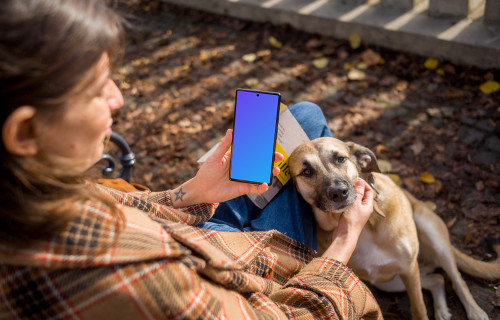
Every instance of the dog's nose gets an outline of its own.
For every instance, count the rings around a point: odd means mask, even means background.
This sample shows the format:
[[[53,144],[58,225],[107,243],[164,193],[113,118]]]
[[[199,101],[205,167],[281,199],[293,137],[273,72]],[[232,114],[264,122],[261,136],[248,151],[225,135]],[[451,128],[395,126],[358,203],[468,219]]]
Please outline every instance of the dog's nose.
[[[346,184],[340,182],[333,186],[328,187],[326,191],[327,197],[335,202],[339,202],[344,201],[347,199],[349,193],[348,188]]]

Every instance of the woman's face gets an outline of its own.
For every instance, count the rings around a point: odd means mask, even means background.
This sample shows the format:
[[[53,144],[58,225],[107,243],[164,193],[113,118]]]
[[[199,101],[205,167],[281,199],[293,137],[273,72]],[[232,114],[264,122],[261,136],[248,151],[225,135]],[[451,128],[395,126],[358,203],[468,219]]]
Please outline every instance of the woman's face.
[[[104,149],[104,143],[111,133],[112,120],[110,111],[120,108],[123,104],[123,96],[114,82],[110,79],[109,62],[108,56],[104,54],[95,67],[95,72],[91,72],[95,80],[89,87],[71,97],[60,116],[56,120],[49,119],[47,125],[43,125],[38,141],[39,148],[54,164],[73,169],[80,173],[88,169],[100,159]]]

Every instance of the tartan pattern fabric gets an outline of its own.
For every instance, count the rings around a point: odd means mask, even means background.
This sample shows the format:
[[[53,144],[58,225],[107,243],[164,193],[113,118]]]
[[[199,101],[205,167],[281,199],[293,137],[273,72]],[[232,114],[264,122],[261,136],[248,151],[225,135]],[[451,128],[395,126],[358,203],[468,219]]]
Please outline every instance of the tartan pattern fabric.
[[[89,201],[77,204],[82,213],[72,221],[65,230],[48,241],[41,241],[24,248],[12,248],[0,242],[0,319],[357,319],[382,319],[381,312],[372,294],[348,267],[334,260],[320,257],[314,251],[276,231],[236,233],[200,229],[192,226],[211,217],[216,205],[205,204],[174,210],[168,192],[146,192],[125,193],[101,187],[117,204],[124,214],[125,222],[114,216],[103,204]]]

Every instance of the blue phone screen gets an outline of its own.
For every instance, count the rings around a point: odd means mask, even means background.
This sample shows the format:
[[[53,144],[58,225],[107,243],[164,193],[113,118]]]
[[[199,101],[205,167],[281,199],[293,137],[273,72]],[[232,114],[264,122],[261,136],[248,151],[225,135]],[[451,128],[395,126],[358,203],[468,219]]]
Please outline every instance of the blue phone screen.
[[[261,183],[265,182],[269,184],[271,181],[271,172],[274,160],[274,153],[280,96],[278,93],[265,93],[261,92],[237,90],[235,112],[233,139],[231,158],[230,178],[236,180]]]

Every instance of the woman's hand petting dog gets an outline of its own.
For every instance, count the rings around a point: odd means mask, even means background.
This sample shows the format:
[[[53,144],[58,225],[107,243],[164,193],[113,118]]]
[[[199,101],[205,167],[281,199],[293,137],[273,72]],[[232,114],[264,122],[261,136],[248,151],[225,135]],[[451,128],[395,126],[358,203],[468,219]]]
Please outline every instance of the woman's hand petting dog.
[[[332,234],[332,242],[328,249],[324,252],[322,256],[334,259],[346,264],[349,260],[356,246],[358,239],[363,228],[373,211],[373,205],[374,193],[370,186],[362,179],[359,179],[354,186],[357,194],[357,198],[350,208],[345,212],[344,212],[340,218],[338,226]]]

